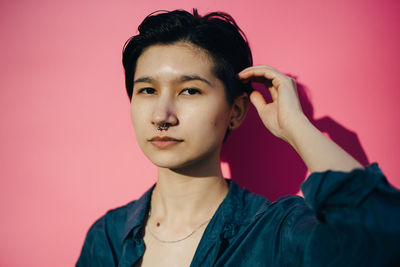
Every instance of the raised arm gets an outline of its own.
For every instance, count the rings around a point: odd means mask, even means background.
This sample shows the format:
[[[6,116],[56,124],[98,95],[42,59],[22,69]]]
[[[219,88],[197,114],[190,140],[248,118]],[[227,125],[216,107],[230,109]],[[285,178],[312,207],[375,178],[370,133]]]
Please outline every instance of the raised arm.
[[[286,141],[296,150],[312,173],[303,184],[301,188],[304,195],[304,203],[299,202],[294,209],[282,209],[288,211],[282,224],[279,236],[281,250],[286,252],[278,254],[284,266],[302,266],[306,267],[327,266],[400,266],[400,225],[400,191],[390,185],[376,163],[363,168],[358,162],[312,125],[302,111],[297,94],[296,85],[294,80],[269,66],[256,66],[245,69],[237,75],[244,81],[255,81],[264,83],[269,89],[273,102],[267,103],[259,92],[253,92],[249,98],[256,108],[265,126],[276,136]],[[277,202],[282,205],[293,198],[287,198]]]
[[[272,102],[268,104],[259,92],[255,91],[251,93],[250,98],[266,128],[274,135],[284,140],[288,143],[295,149],[311,172],[320,172],[328,170],[345,171],[349,171],[358,168],[362,168],[361,164],[311,124],[302,111],[297,92],[295,81],[272,67],[263,65],[246,68],[237,75],[244,82],[249,82],[253,81],[260,82],[267,86],[272,97]]]

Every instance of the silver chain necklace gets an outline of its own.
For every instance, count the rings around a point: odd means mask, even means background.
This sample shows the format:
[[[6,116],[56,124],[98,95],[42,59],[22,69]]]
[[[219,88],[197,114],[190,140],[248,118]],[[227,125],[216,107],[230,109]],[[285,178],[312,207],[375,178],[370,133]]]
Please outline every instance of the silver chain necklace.
[[[188,235],[180,239],[176,240],[164,240],[160,239],[151,231],[150,226],[149,224],[147,228],[149,231],[149,232],[153,238],[154,238],[158,241],[162,243],[177,243],[179,242],[187,239],[193,235],[203,226],[211,220],[213,218],[210,218],[201,224],[196,228]],[[151,212],[149,211],[148,217],[150,218]],[[157,223],[158,225],[160,224],[158,223]]]

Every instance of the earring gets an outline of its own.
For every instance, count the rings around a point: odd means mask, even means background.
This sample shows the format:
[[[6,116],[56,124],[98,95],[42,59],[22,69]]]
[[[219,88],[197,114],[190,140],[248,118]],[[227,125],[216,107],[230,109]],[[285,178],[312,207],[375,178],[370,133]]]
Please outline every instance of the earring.
[[[169,124],[164,122],[165,123],[162,123],[157,126],[157,130],[159,131],[168,130],[169,126]]]
[[[230,125],[230,128],[234,127],[234,122],[230,122],[229,127]]]

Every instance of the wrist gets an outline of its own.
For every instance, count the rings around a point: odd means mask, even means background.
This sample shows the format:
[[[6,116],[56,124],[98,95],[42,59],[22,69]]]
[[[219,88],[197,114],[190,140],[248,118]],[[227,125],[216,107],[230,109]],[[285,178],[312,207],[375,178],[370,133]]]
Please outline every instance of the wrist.
[[[292,117],[288,122],[287,127],[285,127],[285,131],[284,138],[286,142],[288,142],[297,152],[297,140],[301,139],[302,136],[307,135],[307,132],[314,129],[315,131],[315,128],[308,119],[303,113],[297,115]]]

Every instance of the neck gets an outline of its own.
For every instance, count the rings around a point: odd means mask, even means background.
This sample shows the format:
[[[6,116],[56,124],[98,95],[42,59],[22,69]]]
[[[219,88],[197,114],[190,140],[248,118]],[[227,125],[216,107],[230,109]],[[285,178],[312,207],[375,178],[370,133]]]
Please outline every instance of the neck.
[[[225,197],[228,191],[228,186],[223,176],[218,162],[217,166],[206,169],[208,170],[190,174],[186,171],[180,171],[164,168],[159,168],[158,173],[158,180],[152,196],[151,211],[152,217],[162,222],[166,225],[198,224],[198,222],[211,218],[218,207]]]

